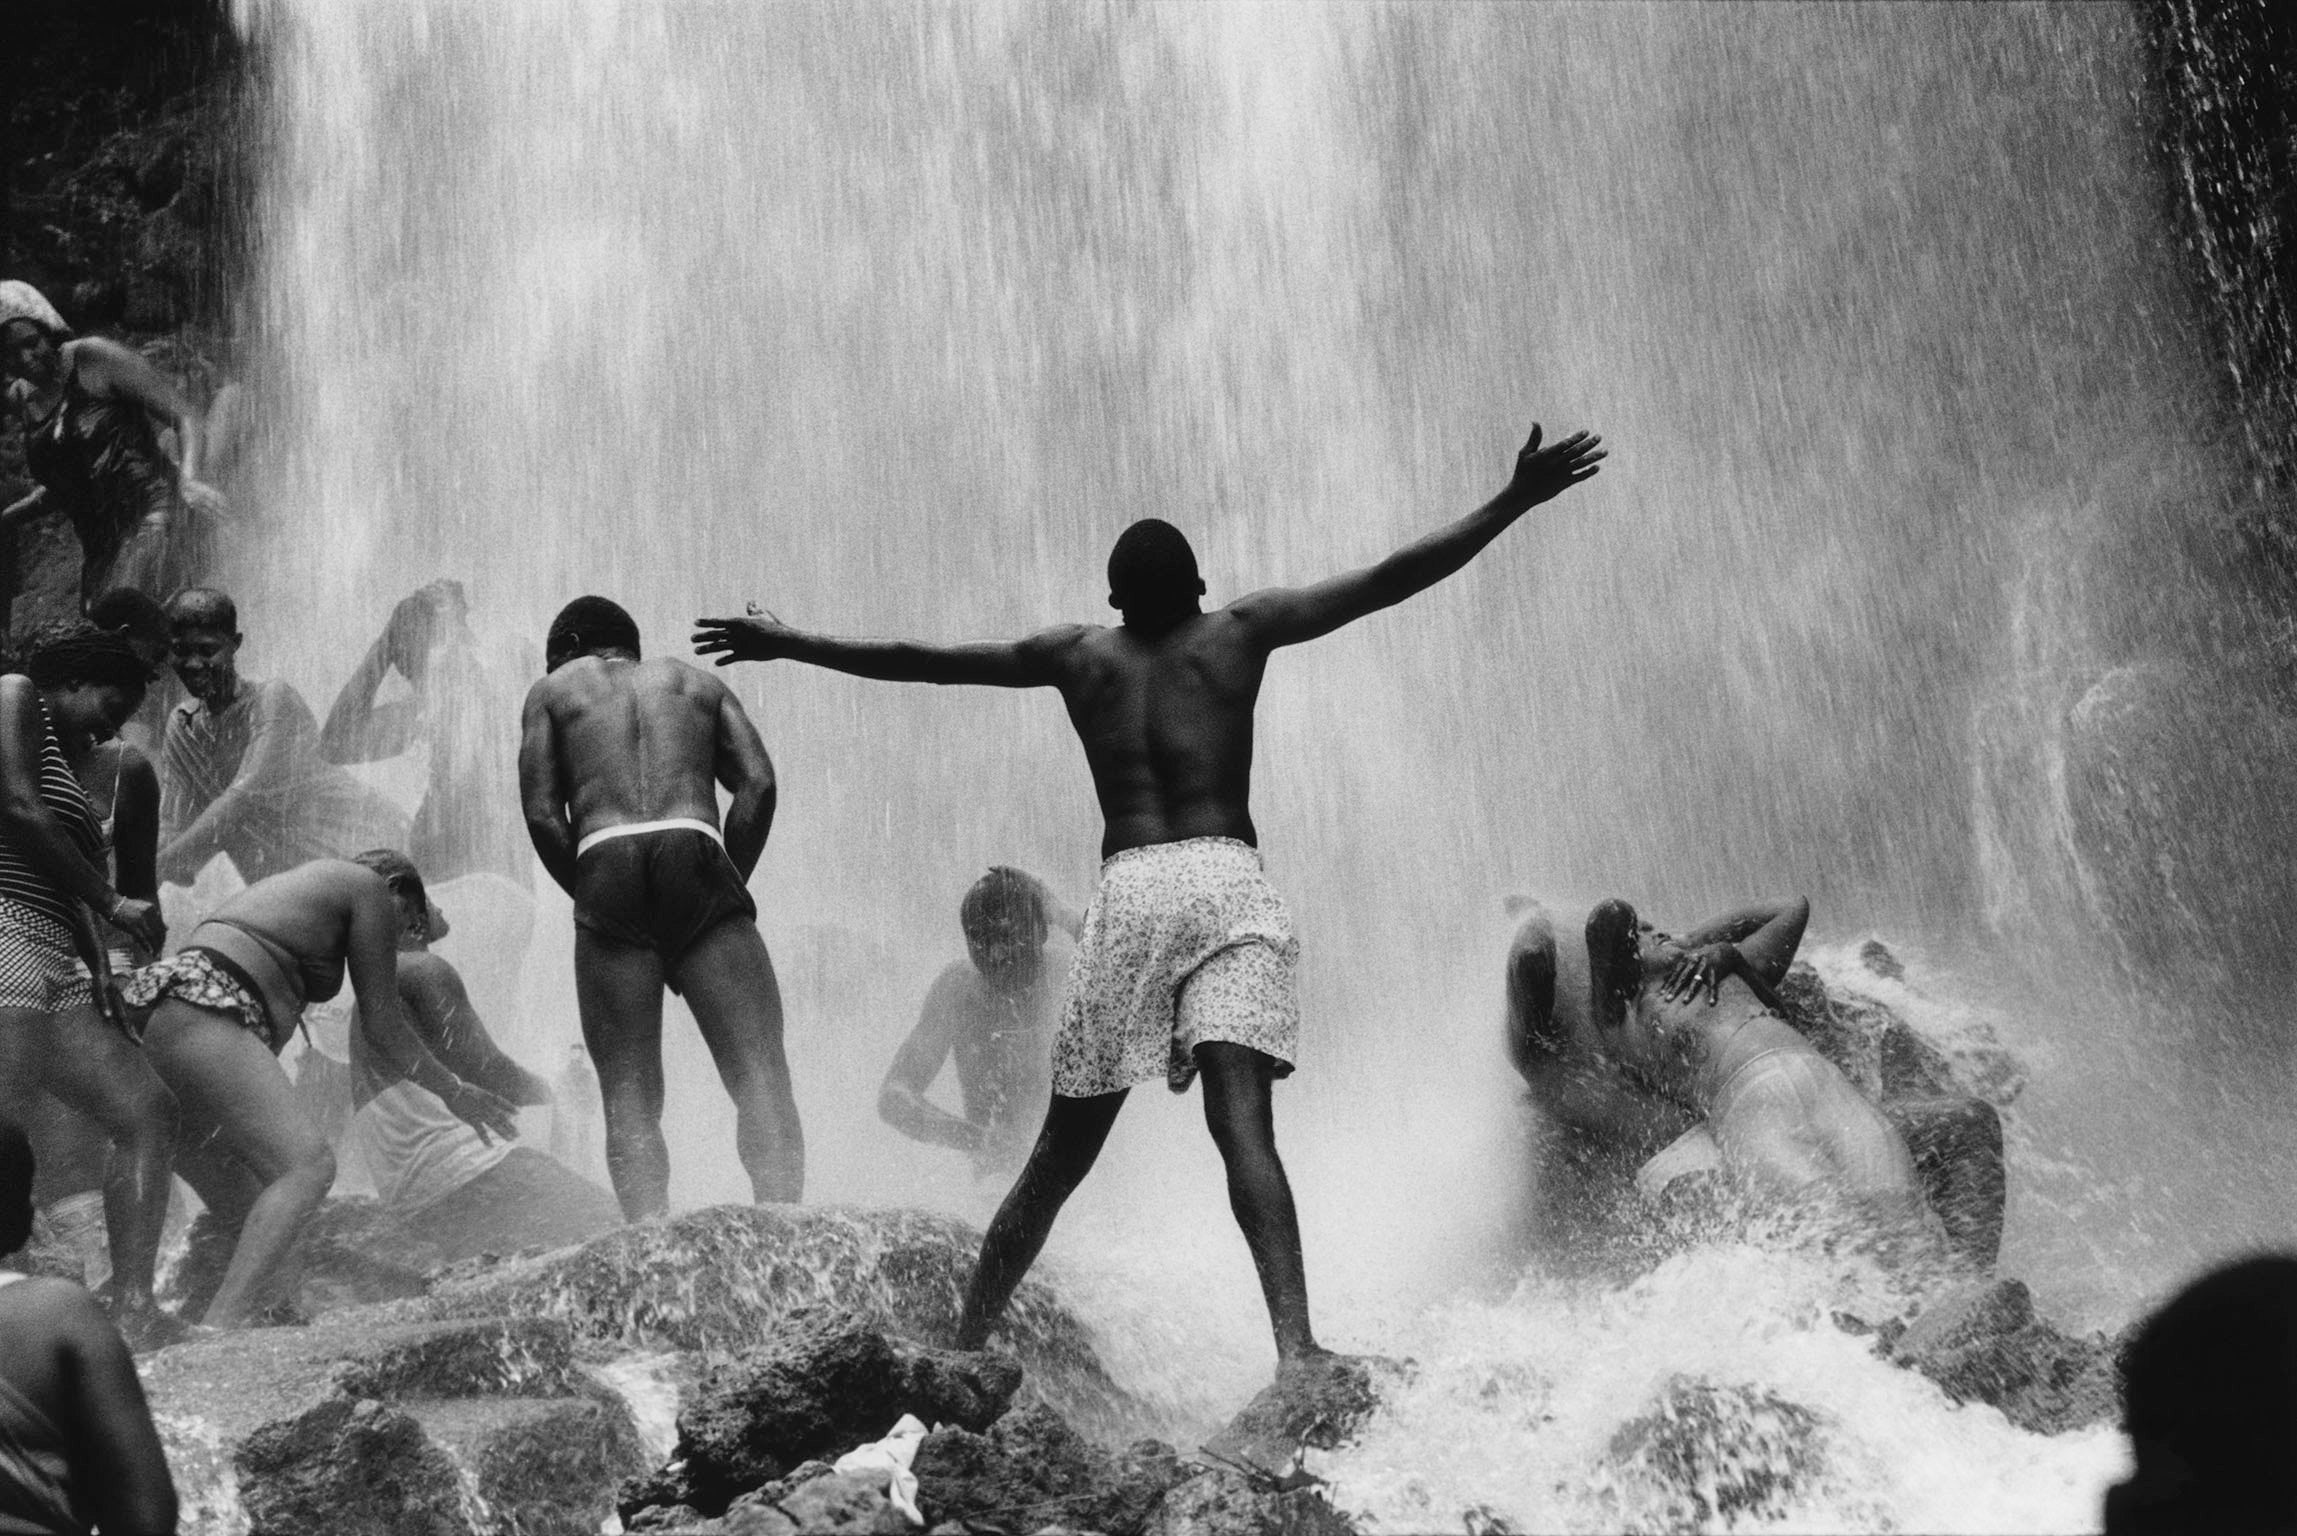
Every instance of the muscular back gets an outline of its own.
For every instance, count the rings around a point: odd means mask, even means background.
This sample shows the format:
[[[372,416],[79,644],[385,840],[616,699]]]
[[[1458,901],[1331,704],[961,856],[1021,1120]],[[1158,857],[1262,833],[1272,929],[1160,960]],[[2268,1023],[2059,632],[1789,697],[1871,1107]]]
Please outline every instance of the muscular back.
[[[719,679],[669,657],[644,660],[592,655],[571,660],[533,685],[528,702],[529,722],[538,709],[546,714],[554,747],[552,766],[559,795],[576,837],[619,824],[683,817],[718,825],[719,809],[715,790],[720,709],[728,691]]]
[[[1034,641],[1055,652],[1061,694],[1086,754],[1105,821],[1104,856],[1130,848],[1203,836],[1226,836],[1257,844],[1249,809],[1254,707],[1265,670],[1267,647],[1248,623],[1226,609],[1188,616],[1162,632],[1082,626],[1048,632]]]

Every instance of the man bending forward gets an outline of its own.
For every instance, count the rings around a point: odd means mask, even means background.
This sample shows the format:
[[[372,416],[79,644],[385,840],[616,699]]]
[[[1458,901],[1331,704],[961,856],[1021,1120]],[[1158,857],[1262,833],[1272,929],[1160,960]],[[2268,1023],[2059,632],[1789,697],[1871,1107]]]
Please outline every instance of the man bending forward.
[[[803,1188],[803,1143],[783,1049],[781,996],[745,885],[763,850],[775,809],[775,780],[763,742],[738,701],[719,679],[675,659],[641,660],[639,634],[628,613],[605,598],[584,596],[567,605],[548,632],[547,675],[532,687],[524,707],[519,772],[527,826],[541,862],[575,902],[577,992],[583,1036],[600,1078],[610,1177],[625,1216],[636,1220],[667,1208],[668,1160],[662,1133],[661,1013],[663,985],[684,994],[737,1111],[737,1149],[758,1201],[797,1201]],[[720,833],[716,784],[732,796]]]
[[[959,1326],[958,1347],[979,1348],[1042,1246],[1061,1206],[1092,1165],[1132,1084],[1162,1076],[1177,1092],[1202,1073],[1208,1126],[1226,1165],[1232,1206],[1256,1263],[1282,1363],[1320,1353],[1312,1335],[1294,1203],[1273,1139],[1270,1080],[1290,1073],[1296,1048],[1295,942],[1285,906],[1263,876],[1248,804],[1254,709],[1267,658],[1276,648],[1314,639],[1406,598],[1457,571],[1522,513],[1596,472],[1600,441],[1583,432],[1543,450],[1535,427],[1506,489],[1480,510],[1371,566],[1310,587],[1262,589],[1208,614],[1193,550],[1170,523],[1143,519],[1121,535],[1109,560],[1110,603],[1124,615],[1120,627],[1061,625],[1016,642],[948,646],[830,638],[801,632],[762,614],[700,621],[695,648],[728,661],[789,658],[881,680],[1059,689],[1085,751],[1105,820],[1103,884],[1087,913],[1054,1050],[1053,1097],[1039,1141],[988,1231]]]

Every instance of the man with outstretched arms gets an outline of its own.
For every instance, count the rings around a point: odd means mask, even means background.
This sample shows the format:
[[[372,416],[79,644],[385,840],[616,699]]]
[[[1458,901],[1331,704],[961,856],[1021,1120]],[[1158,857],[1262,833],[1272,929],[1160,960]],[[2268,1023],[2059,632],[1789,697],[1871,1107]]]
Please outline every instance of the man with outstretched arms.
[[[739,702],[718,678],[675,659],[641,660],[639,631],[624,609],[599,596],[568,603],[549,629],[545,675],[530,691],[524,706],[519,771],[526,822],[540,861],[575,902],[577,995],[583,1034],[600,1079],[610,1177],[626,1217],[659,1215],[667,1208],[668,1160],[662,1133],[662,987],[684,994],[737,1111],[737,1147],[757,1201],[797,1201],[803,1188],[803,1142],[782,1043],[782,1007],[776,979],[745,885],[767,841],[775,804],[775,779],[765,747]],[[722,784],[731,796],[722,833],[715,789]]]
[[[1132,525],[1109,556],[1110,603],[1123,614],[1120,626],[1060,625],[1016,642],[946,645],[830,638],[798,631],[763,613],[700,621],[695,647],[726,662],[789,658],[881,680],[1059,689],[1083,746],[1105,820],[1103,883],[1086,915],[1054,1050],[1053,1096],[1043,1130],[1016,1184],[991,1224],[958,1328],[959,1347],[979,1348],[1045,1241],[1060,1207],[1092,1165],[1132,1084],[1162,1076],[1177,1092],[1202,1073],[1208,1126],[1227,1167],[1231,1203],[1258,1269],[1282,1366],[1323,1354],[1312,1335],[1294,1203],[1272,1134],[1271,1079],[1291,1073],[1297,1038],[1296,945],[1285,906],[1263,876],[1248,803],[1255,703],[1270,652],[1319,637],[1419,592],[1457,571],[1524,512],[1595,473],[1604,452],[1586,432],[1543,448],[1536,426],[1506,489],[1476,512],[1368,567],[1304,588],[1268,588],[1206,613],[1194,552],[1178,529],[1153,518]]]

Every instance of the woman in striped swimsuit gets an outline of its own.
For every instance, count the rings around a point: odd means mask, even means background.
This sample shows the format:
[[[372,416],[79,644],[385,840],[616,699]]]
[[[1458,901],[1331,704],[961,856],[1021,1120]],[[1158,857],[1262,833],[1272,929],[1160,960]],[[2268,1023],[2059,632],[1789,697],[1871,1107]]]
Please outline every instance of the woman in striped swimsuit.
[[[157,949],[165,933],[155,904],[120,894],[108,879],[100,824],[72,768],[140,706],[148,675],[143,662],[123,640],[90,627],[53,639],[30,657],[30,675],[0,676],[0,1114],[20,1122],[30,1098],[44,1088],[97,1121],[112,1141],[104,1190],[115,1316],[132,1342],[166,1328],[152,1298],[154,1264],[167,1202],[175,1122],[175,1102],[119,1019],[91,919],[91,909],[145,945]]]

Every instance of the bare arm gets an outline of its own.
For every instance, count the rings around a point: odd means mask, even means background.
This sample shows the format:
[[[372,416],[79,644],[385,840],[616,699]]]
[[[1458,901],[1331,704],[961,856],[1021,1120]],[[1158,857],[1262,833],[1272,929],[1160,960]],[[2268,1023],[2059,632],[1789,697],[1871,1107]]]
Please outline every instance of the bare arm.
[[[60,1374],[69,1391],[68,1440],[74,1485],[88,1492],[99,1532],[124,1536],[172,1536],[178,1525],[177,1499],[163,1449],[128,1348],[92,1297],[76,1291],[58,1306],[63,1359]]]
[[[576,847],[562,786],[558,782],[558,754],[555,723],[547,704],[543,682],[529,691],[523,712],[518,768],[524,817],[536,854],[552,877],[571,897],[574,891]]]
[[[135,351],[103,338],[86,338],[74,345],[73,368],[90,392],[131,401],[175,427],[179,449],[179,472],[186,479],[196,478],[200,457],[201,414],[174,383]]]
[[[735,662],[789,659],[873,680],[1020,688],[1058,685],[1061,679],[1058,662],[1071,643],[1085,632],[1084,626],[1059,626],[1014,642],[977,642],[943,645],[898,640],[842,639],[799,631],[758,610],[742,617],[699,619],[693,638],[697,654],[717,654],[717,666]]]
[[[330,761],[342,764],[368,762],[399,755],[412,746],[418,723],[415,711],[408,700],[377,707],[374,697],[391,668],[390,632],[388,628],[372,645],[331,706],[320,736],[321,753]]]
[[[401,955],[399,959],[399,992],[416,1032],[447,1069],[466,1082],[474,1084],[513,1104],[536,1105],[551,1102],[548,1085],[497,1048],[470,1001],[464,982],[453,966],[437,955]]]
[[[1807,898],[1798,897],[1785,902],[1753,905],[1710,920],[1675,940],[1685,952],[1669,973],[1661,989],[1661,996],[1689,998],[1704,988],[1715,1002],[1723,976],[1739,974],[1767,1007],[1782,1009],[1773,989],[1784,979],[1801,941],[1810,914]]]
[[[148,901],[157,901],[158,881],[156,868],[159,791],[157,775],[150,760],[143,753],[123,743],[118,746],[120,768],[113,799],[113,850],[117,888],[124,894]]]
[[[10,527],[30,520],[45,509],[47,491],[45,486],[36,486],[31,492],[0,510],[0,527]]]
[[[913,1139],[976,1154],[983,1149],[986,1139],[982,1128],[937,1106],[925,1096],[953,1048],[958,1012],[954,998],[957,971],[953,968],[936,981],[929,993],[916,1026],[897,1052],[881,1086],[878,1107],[882,1120]]]
[[[516,1138],[515,1110],[496,1096],[461,1079],[431,1053],[411,1025],[400,997],[397,973],[398,906],[379,875],[361,882],[353,901],[346,959],[349,978],[359,997],[358,1021],[366,1047],[387,1078],[408,1080],[438,1096],[457,1115],[485,1137]]]
[[[1514,476],[1500,494],[1467,516],[1400,549],[1374,565],[1301,588],[1269,588],[1238,599],[1227,610],[1245,622],[1270,650],[1318,638],[1372,613],[1401,602],[1457,572],[1522,514],[1595,474],[1606,453],[1599,438],[1584,431],[1542,449],[1540,428],[1535,425],[1517,460]]]
[[[771,759],[756,728],[732,691],[712,681],[719,691],[714,764],[714,777],[732,796],[725,817],[725,846],[742,880],[747,881],[757,865],[769,836],[777,802],[777,783]]]
[[[79,851],[39,794],[40,761],[44,739],[37,692],[27,677],[12,675],[0,679],[0,824],[33,869],[69,898],[82,902],[156,947],[165,939],[155,906],[117,893],[104,872]]]
[[[248,815],[250,799],[286,781],[293,769],[293,738],[288,685],[276,680],[253,685],[258,690],[251,736],[237,776],[161,849],[157,861],[159,876],[170,883],[189,884],[208,861],[222,850],[233,827]]]
[[[1081,911],[1069,906],[1039,877],[1013,866],[992,866],[993,871],[1000,870],[1032,887],[1038,896],[1048,927],[1064,931],[1073,939],[1080,938],[1084,917]]]

